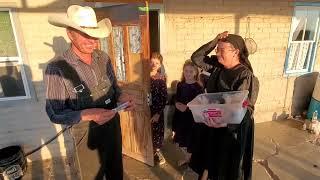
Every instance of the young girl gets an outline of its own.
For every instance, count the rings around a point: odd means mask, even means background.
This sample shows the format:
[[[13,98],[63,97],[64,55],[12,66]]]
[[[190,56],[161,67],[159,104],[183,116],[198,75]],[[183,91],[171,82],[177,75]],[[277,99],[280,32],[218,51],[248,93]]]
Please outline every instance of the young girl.
[[[190,60],[187,60],[183,67],[183,72],[181,80],[177,85],[176,101],[175,105],[176,109],[173,121],[173,127],[174,137],[173,139],[181,148],[185,155],[184,159],[178,162],[179,166],[189,162],[191,155],[192,134],[194,123],[192,112],[187,108],[187,103],[194,99],[197,95],[203,92],[202,88],[198,81],[199,73],[198,69],[194,63]]]
[[[150,84],[151,103],[150,107],[151,115],[151,121],[153,141],[153,145],[155,160],[161,165],[167,163],[163,155],[160,150],[163,144],[164,134],[164,113],[163,111],[165,107],[167,99],[167,95],[166,78],[164,73],[162,69],[162,63],[163,59],[160,53],[155,52],[151,54],[150,69],[151,67],[150,76],[150,80],[151,86]]]

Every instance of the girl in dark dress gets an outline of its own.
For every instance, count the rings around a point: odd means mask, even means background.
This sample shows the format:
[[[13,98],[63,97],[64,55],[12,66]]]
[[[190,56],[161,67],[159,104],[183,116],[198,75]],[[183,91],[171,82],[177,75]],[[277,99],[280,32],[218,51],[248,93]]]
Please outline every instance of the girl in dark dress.
[[[192,112],[187,108],[187,103],[193,100],[197,95],[202,93],[202,86],[198,83],[199,77],[199,72],[197,67],[191,60],[187,60],[183,67],[183,74],[181,80],[177,85],[176,100],[175,107],[176,107],[174,116],[172,124],[173,124],[172,129],[174,133],[174,139],[173,137],[174,142],[178,144],[185,156],[186,157],[182,160],[177,163],[180,166],[184,164],[189,162],[191,157],[192,143],[192,134],[194,123]]]
[[[162,63],[163,59],[160,53],[152,53],[150,64],[151,69],[150,74],[150,82],[151,106],[150,104],[151,118],[152,136],[155,159],[161,165],[167,163],[163,155],[160,150],[163,144],[164,134],[164,113],[163,111],[165,107],[167,99],[167,94],[166,79],[165,75],[161,71]]]
[[[232,180],[236,180],[241,179],[250,180],[252,171],[253,146],[254,136],[254,122],[253,117],[254,105],[256,101],[259,88],[259,83],[254,74],[250,63],[248,59],[248,50],[242,37],[225,32],[220,34],[212,41],[204,45],[194,52],[191,58],[193,62],[206,71],[211,72],[210,77],[206,85],[206,89],[208,93],[222,92],[244,90],[249,90],[249,106],[247,112],[240,125],[226,124],[220,124],[212,119],[207,119],[205,124],[198,124],[195,134],[196,141],[194,141],[194,147],[191,158],[190,167],[199,174],[199,178],[205,179]],[[216,48],[216,55],[209,57],[208,54]]]

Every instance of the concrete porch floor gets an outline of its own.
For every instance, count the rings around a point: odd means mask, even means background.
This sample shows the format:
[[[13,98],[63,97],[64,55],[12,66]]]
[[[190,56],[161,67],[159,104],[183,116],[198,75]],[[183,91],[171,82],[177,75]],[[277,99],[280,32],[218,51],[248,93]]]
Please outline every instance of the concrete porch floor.
[[[302,122],[291,120],[284,120],[280,121],[275,121],[256,124],[255,135],[255,151],[253,167],[253,180],[267,180],[271,179],[276,180],[296,180],[300,179],[313,180],[320,180],[320,147],[309,142],[313,135],[305,131],[300,130],[302,126]],[[182,158],[182,154],[171,142],[166,142],[163,150],[167,161],[166,165],[160,166],[150,167],[131,158],[124,156],[124,168],[126,180],[159,180],[191,179],[196,179],[198,176],[186,167],[177,167],[177,161]],[[45,161],[31,163],[23,180],[49,179],[61,180],[66,179],[75,180],[79,179],[75,170],[69,166],[67,159],[54,159]]]

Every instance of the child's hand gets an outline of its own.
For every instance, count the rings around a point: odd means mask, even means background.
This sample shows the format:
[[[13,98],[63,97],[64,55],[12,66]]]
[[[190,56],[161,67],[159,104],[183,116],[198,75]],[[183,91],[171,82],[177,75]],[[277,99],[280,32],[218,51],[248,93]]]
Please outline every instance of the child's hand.
[[[151,123],[154,123],[159,121],[160,115],[158,114],[157,114],[153,115],[153,117],[151,119]]]
[[[187,105],[183,104],[179,102],[178,101],[175,105],[178,110],[182,112],[185,112],[187,108]]]

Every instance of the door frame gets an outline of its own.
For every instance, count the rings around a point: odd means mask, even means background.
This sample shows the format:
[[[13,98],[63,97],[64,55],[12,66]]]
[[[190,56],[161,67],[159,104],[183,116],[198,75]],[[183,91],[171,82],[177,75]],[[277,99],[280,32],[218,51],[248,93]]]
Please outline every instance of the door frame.
[[[160,52],[162,55],[166,53],[167,51],[165,44],[166,44],[166,34],[165,21],[165,17],[164,4],[162,3],[150,3],[149,5],[149,9],[158,11],[159,15],[158,19],[159,25],[159,32],[160,48]],[[95,2],[94,7],[94,8],[98,8],[111,6],[118,5],[128,4],[129,3],[124,3],[120,1],[117,4],[116,0],[115,2],[111,3]]]
[[[158,23],[159,28],[159,32],[160,54],[165,54],[167,50],[166,50],[165,46],[166,42],[166,38],[165,19],[164,5],[162,4],[155,3],[151,3],[149,8],[150,10],[154,10],[158,11],[159,16],[158,19],[159,25]],[[164,63],[166,63],[165,61]]]

